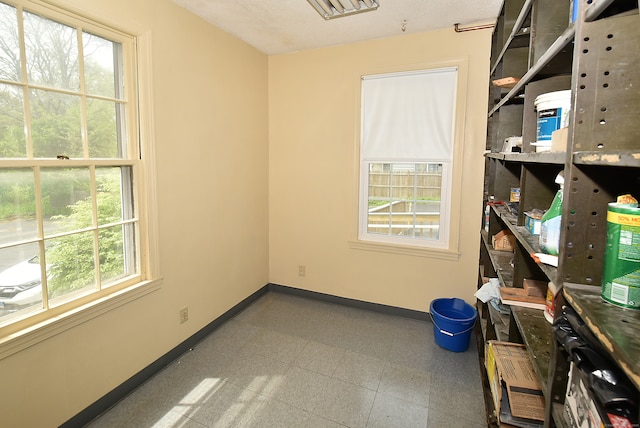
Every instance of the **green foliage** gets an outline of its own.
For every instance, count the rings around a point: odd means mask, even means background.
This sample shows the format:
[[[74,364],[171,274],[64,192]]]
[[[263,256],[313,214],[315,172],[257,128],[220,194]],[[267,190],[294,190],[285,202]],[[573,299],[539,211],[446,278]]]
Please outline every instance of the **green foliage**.
[[[93,234],[89,232],[85,232],[64,237],[56,241],[47,251],[47,263],[50,265],[48,274],[49,298],[56,297],[85,287],[95,281],[95,274],[93,252]]]
[[[95,283],[94,231],[76,233],[58,239],[47,249],[47,262],[49,266],[49,294],[50,298],[62,295]],[[99,230],[99,249],[100,275],[103,280],[121,275],[124,271],[124,259],[122,226],[114,226]],[[121,221],[121,207],[119,174],[102,175],[98,178],[97,201],[99,212],[100,223],[104,224]],[[75,230],[90,227],[93,223],[93,207],[90,198],[85,198],[70,206],[70,214],[54,217],[58,222],[63,230],[71,225]]]
[[[22,94],[18,87],[13,87],[9,85],[0,84],[0,157],[5,158],[22,158],[26,157],[26,142],[23,117],[24,112]]]
[[[0,219],[11,219],[15,218],[30,219],[35,217],[35,207],[34,190],[32,186],[16,183],[14,184],[0,184]]]
[[[33,173],[31,169],[17,169],[0,171],[0,221],[5,221],[17,218],[28,219],[35,218],[35,191]],[[42,205],[43,215],[45,219],[58,215],[66,215],[70,213],[69,202],[70,195],[89,195],[89,182],[75,178],[73,174],[68,174],[66,170],[61,170],[59,173],[49,169],[46,174],[48,179],[42,181]]]
[[[117,131],[115,113],[115,103],[110,101],[92,100],[87,100],[87,123],[90,156],[100,158],[114,158],[118,156],[117,149]]]
[[[71,157],[82,157],[83,151],[82,147],[80,121],[80,97],[56,94],[45,91],[37,91],[33,90],[31,98],[31,129],[34,148],[34,156],[38,158],[55,158],[59,155],[65,155]]]

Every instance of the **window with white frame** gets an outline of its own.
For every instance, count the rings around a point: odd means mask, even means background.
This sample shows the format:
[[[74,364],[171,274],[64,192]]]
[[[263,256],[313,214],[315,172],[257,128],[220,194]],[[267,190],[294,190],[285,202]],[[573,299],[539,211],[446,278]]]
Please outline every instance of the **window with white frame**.
[[[0,5],[0,326],[35,316],[45,319],[67,309],[107,296],[146,279],[142,260],[145,238],[140,222],[140,204],[143,168],[140,150],[137,97],[135,40],[132,36],[38,2],[1,0]]]
[[[360,201],[359,206],[359,240],[423,247],[449,248],[451,196],[457,72],[457,67],[442,68],[390,74],[363,76],[361,87]]]

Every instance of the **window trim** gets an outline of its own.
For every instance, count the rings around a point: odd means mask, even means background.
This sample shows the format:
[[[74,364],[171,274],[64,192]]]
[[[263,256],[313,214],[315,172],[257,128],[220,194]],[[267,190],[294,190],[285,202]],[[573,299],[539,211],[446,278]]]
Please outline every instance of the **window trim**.
[[[123,289],[104,297],[63,312],[57,316],[52,316],[41,322],[24,327],[13,333],[5,335],[0,341],[0,360],[1,360],[79,325],[155,291],[160,289],[162,280],[154,280],[144,281]],[[21,324],[20,320],[14,324]],[[6,327],[13,327],[13,323]]]
[[[392,69],[378,69],[366,70],[353,77],[354,85],[354,115],[356,123],[356,127],[354,146],[354,179],[352,187],[351,224],[348,242],[349,247],[353,249],[372,251],[456,261],[460,255],[459,247],[462,192],[453,190],[462,188],[464,156],[464,143],[466,135],[466,124],[468,81],[468,57],[456,57],[452,58],[403,66]],[[404,242],[383,242],[379,240],[362,239],[360,235],[361,219],[361,197],[367,197],[362,193],[361,172],[362,165],[360,149],[361,145],[361,79],[363,75],[390,74],[451,67],[457,68],[457,83],[454,118],[454,127],[451,169],[451,187],[449,209],[449,230],[448,245],[440,248],[434,246],[416,245],[408,239]]]
[[[105,23],[106,19],[89,17],[81,11],[60,8],[47,0],[2,0],[14,6],[20,5],[31,11],[44,13],[49,17],[68,23],[79,23],[94,28],[102,28],[111,33],[120,33],[133,42],[126,56],[129,69],[124,72],[131,75],[135,86],[132,90],[136,100],[130,100],[134,109],[130,113],[132,132],[137,135],[135,152],[137,159],[120,159],[118,163],[135,168],[134,176],[138,183],[134,189],[137,202],[139,273],[133,277],[139,278],[135,283],[128,282],[119,287],[109,287],[101,291],[47,310],[35,309],[0,327],[0,360],[28,348],[65,331],[149,294],[161,288],[162,282],[159,260],[159,231],[157,213],[158,204],[156,178],[153,109],[152,39],[150,31],[124,31],[121,26]],[[115,16],[110,21],[116,22]],[[103,162],[98,160],[95,164]]]

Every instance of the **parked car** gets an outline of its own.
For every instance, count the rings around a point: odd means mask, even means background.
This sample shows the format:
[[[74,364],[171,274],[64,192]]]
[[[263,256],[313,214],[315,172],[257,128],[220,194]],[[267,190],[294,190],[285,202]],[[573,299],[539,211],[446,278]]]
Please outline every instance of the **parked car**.
[[[42,300],[41,279],[41,270],[40,266],[39,255],[35,255],[29,259],[21,262],[8,268],[0,273],[0,309],[12,310],[32,305]]]

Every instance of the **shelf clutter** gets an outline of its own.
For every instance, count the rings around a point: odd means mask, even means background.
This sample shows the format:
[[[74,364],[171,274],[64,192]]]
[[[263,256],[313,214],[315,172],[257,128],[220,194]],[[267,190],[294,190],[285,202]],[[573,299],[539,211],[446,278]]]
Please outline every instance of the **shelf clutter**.
[[[539,425],[544,419],[544,411],[545,405],[542,390],[526,350],[525,346],[507,342],[487,341],[485,348],[487,374],[495,408],[500,410],[500,420],[504,423],[534,425]]]
[[[546,298],[548,294],[548,283],[541,281],[524,279],[523,282],[523,288],[515,287],[499,287],[501,304],[526,307],[537,309],[545,310],[547,303]]]
[[[640,53],[636,44],[640,37],[640,17],[637,0],[505,0],[493,34],[485,173],[485,199],[478,284],[478,312],[485,346],[484,361],[487,373],[485,395],[490,426],[553,427],[639,426],[640,410],[640,211],[611,208],[621,194],[640,197]],[[524,358],[523,367],[530,368],[522,376],[538,383],[539,415],[523,414],[520,400],[509,395],[515,382],[499,366],[503,354],[512,362]]]

